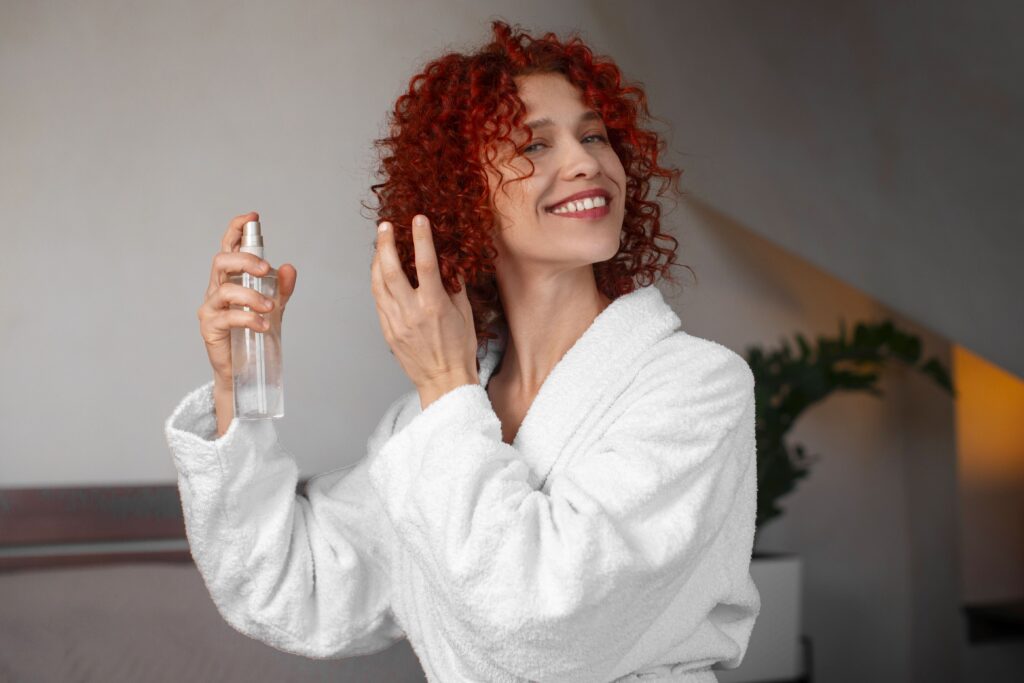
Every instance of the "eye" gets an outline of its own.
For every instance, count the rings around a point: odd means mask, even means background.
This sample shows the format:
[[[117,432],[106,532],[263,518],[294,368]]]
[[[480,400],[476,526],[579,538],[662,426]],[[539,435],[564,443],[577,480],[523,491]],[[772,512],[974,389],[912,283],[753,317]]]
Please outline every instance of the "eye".
[[[594,133],[586,136],[582,139],[585,141],[591,138],[595,138],[602,143],[608,143],[607,137],[601,134]],[[530,153],[533,149],[539,145],[543,145],[546,143],[540,142],[535,142],[521,149],[519,153]]]

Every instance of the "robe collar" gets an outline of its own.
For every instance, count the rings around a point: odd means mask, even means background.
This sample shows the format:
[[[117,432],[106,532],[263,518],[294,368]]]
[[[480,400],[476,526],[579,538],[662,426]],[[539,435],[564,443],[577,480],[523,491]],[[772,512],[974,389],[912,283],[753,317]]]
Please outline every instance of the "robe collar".
[[[544,381],[528,410],[512,443],[537,477],[536,486],[543,487],[556,463],[572,454],[572,450],[585,442],[586,435],[580,432],[589,431],[631,378],[623,376],[630,370],[636,373],[636,360],[654,344],[679,329],[682,322],[655,285],[647,285],[615,299],[603,310],[556,364]],[[489,342],[486,350],[478,350],[480,384],[485,388],[507,345],[508,327],[503,324],[492,329],[499,337]]]

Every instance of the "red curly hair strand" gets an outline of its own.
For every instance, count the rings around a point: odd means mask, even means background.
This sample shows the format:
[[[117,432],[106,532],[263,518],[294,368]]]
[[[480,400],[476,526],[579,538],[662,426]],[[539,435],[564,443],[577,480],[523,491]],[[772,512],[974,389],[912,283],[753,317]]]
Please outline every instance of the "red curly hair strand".
[[[625,211],[618,252],[609,260],[592,264],[598,289],[611,300],[654,282],[657,276],[676,282],[669,270],[675,263],[678,240],[661,230],[661,205],[648,197],[652,179],[659,178],[658,197],[667,187],[680,196],[678,181],[682,171],[658,164],[666,142],[641,125],[651,118],[642,85],[623,82],[622,73],[610,58],[595,55],[576,33],[563,42],[550,32],[536,39],[500,20],[492,21],[493,40],[473,54],[448,53],[432,61],[414,77],[388,117],[389,136],[373,141],[382,154],[377,174],[384,181],[370,186],[380,206],[362,206],[377,213],[377,222],[388,221],[394,226],[394,240],[407,278],[417,287],[411,221],[417,213],[429,216],[442,280],[448,292],[459,292],[458,275],[463,276],[474,315],[477,338],[481,346],[497,336],[489,328],[504,317],[495,277],[493,234],[497,227],[490,196],[485,154],[496,143],[513,143],[510,134],[519,129],[532,141],[532,131],[523,125],[527,109],[517,94],[516,77],[542,73],[560,73],[581,90],[585,104],[601,114],[613,147],[627,173]]]

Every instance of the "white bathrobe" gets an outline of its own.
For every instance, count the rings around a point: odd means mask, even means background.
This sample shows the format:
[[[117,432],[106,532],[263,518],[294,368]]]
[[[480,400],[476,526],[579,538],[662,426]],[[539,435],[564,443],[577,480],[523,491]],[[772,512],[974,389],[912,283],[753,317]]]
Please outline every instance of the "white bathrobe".
[[[636,679],[716,682],[713,670],[740,665],[760,606],[760,595],[749,573],[756,503],[753,373],[742,357],[720,344],[687,334],[657,288],[649,285],[612,301],[561,359],[544,382],[510,446],[484,389],[504,350],[506,335],[480,354],[479,383],[454,388],[421,411],[418,392],[410,391],[391,404],[368,440],[365,458],[310,479],[306,496],[296,496],[297,463],[279,442],[273,420],[237,420],[217,439],[211,381],[187,395],[166,422],[192,554],[220,614],[238,631],[285,651],[316,658],[337,658],[377,652],[407,636],[431,683],[478,681],[589,683]]]

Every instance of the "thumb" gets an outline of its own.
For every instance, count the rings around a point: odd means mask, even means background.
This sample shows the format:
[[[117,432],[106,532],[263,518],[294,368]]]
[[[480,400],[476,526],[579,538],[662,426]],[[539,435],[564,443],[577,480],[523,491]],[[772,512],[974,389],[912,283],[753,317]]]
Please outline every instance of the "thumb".
[[[290,264],[284,264],[278,270],[280,300],[281,304],[282,312],[291,296],[294,291],[297,277],[297,270]]]

